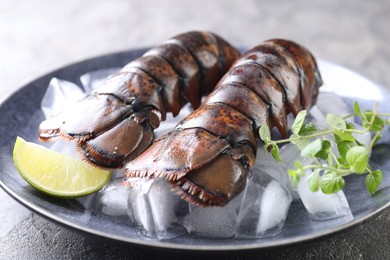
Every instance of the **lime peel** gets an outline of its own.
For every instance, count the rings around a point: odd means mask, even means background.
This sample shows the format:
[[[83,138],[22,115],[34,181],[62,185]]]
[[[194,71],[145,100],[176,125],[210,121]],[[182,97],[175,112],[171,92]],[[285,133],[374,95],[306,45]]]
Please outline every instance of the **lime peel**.
[[[99,190],[107,183],[111,176],[111,172],[97,168],[88,163],[57,152],[40,145],[26,141],[20,137],[17,137],[14,148],[13,155],[15,166],[21,176],[33,187],[42,192],[51,196],[62,198],[76,198],[91,194]]]

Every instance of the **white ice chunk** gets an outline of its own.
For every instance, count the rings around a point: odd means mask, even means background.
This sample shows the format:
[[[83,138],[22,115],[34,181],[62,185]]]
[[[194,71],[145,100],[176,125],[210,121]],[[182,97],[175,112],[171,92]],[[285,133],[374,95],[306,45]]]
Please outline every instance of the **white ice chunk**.
[[[280,232],[284,224],[292,199],[290,193],[275,180],[267,174],[263,172],[255,172],[248,184],[244,192],[243,199],[237,219],[237,223],[236,236],[239,238],[254,238],[274,236]]]
[[[190,212],[184,218],[180,220],[180,223],[187,229],[188,233],[203,237],[220,238],[226,238],[233,237],[235,233],[237,213],[242,199],[242,195],[239,195],[223,207],[210,207],[204,208],[196,206],[190,206]]]
[[[324,194],[320,189],[316,192],[311,191],[308,186],[307,181],[312,171],[306,171],[305,176],[301,177],[300,181],[297,185],[297,190],[302,202],[309,213],[310,218],[317,220],[324,220],[336,218],[345,216],[351,213],[349,205],[347,200],[343,191],[338,192],[333,194]]]
[[[318,98],[316,105],[325,117],[329,113],[331,113],[339,115],[343,117],[353,113],[353,110],[343,101],[341,97],[332,92],[321,92]],[[347,121],[352,122],[354,122],[354,118],[352,117],[347,119]]]
[[[315,220],[316,219],[311,219],[309,220],[310,226],[313,230],[318,231],[316,230],[320,231],[326,229],[332,229],[335,227],[344,225],[347,223],[351,222],[354,218],[352,213],[348,214],[348,212],[346,215],[338,217],[338,218]]]
[[[151,208],[155,225],[155,229],[160,232],[162,231],[166,231],[171,224],[176,220],[175,211],[175,206],[180,202],[180,198],[176,195],[170,190],[170,186],[166,180],[162,179],[156,179],[151,188],[148,194]]]
[[[89,210],[93,209],[93,208],[95,205],[96,200],[97,196],[97,193],[92,193],[92,194],[78,198],[75,199],[75,201],[76,201],[82,205],[84,209],[88,211]]]
[[[307,171],[304,177],[302,177],[296,188],[298,194],[309,214],[312,219],[321,220],[339,217],[344,216],[350,212],[349,206],[343,191],[341,191],[335,194],[325,194],[321,191],[313,192],[308,188],[307,179],[311,172]],[[297,159],[299,161],[304,165],[311,164],[314,159],[306,157],[301,157],[300,152],[295,145],[291,144],[287,144],[280,149],[280,156],[282,160],[281,163],[286,170],[291,169],[295,169],[294,163]]]
[[[75,84],[71,82],[54,78],[50,82],[48,87],[41,102],[41,108],[44,114],[45,118],[49,118],[65,110],[65,109],[84,97],[85,96],[82,90]]]
[[[122,178],[114,178],[116,179],[111,179],[104,189],[99,191],[98,195],[94,209],[95,212],[100,212],[105,215],[114,217],[125,216],[127,217],[127,189],[121,185],[122,181]]]
[[[271,176],[277,181],[284,187],[288,189],[289,191],[293,191],[293,189],[286,170],[283,166],[283,164],[276,161],[268,151],[264,153],[264,149],[263,146],[258,146],[256,160],[253,172],[263,171],[267,173]]]
[[[366,147],[369,147],[370,144],[372,139],[371,138],[371,133],[369,132],[363,134],[355,133],[352,134],[355,139]],[[364,128],[363,126],[353,123],[354,129],[359,130],[363,130]]]
[[[279,167],[284,170],[283,171],[287,176],[288,174],[288,170],[297,168],[295,166],[295,161],[299,161],[303,164],[310,164],[313,160],[312,158],[302,157],[298,148],[294,144],[290,143],[289,143],[287,144],[286,144],[280,148],[280,153],[281,162],[279,163]],[[286,187],[290,192],[294,200],[299,199],[299,195],[297,194],[296,190],[293,186],[289,177],[287,179],[287,185]]]
[[[295,161],[300,161],[304,164],[308,164],[312,162],[313,160],[312,158],[302,157],[298,148],[294,144],[290,143],[288,143],[280,148],[280,156],[282,161],[281,162],[282,167],[286,169],[291,169],[295,168]]]
[[[148,199],[147,193],[150,189],[151,185],[153,184],[153,180],[141,179],[132,183],[133,187],[128,189],[128,214],[130,218],[134,225],[143,227],[147,231],[152,230],[153,226],[153,218]]]
[[[112,68],[108,69],[103,69],[90,72],[83,74],[80,78],[81,83],[82,81],[83,88],[85,93],[88,94],[92,92],[96,89],[111,75],[119,71],[121,69],[119,68]]]
[[[265,189],[261,201],[261,213],[259,221],[257,228],[257,232],[263,234],[268,230],[284,222],[286,218],[291,201],[291,197],[288,193],[279,183],[275,181],[271,181]]]
[[[192,110],[190,103],[184,105],[179,114],[175,117],[173,117],[172,113],[167,113],[167,117],[165,121],[161,122],[160,126],[156,129],[155,128],[154,133],[156,137],[157,138],[167,133],[172,131],[178,123],[188,115]]]
[[[77,146],[76,142],[69,142],[62,140],[61,140],[54,143],[53,144],[50,148],[52,150],[62,154],[65,155],[69,156],[76,159],[80,159],[81,158],[77,150]]]
[[[150,180],[140,180],[135,183],[133,187],[128,190],[128,214],[132,223],[136,226],[141,227],[146,235],[159,238],[160,239],[166,239],[182,235],[185,233],[185,229],[182,227],[176,224],[177,217],[176,216],[178,210],[182,207],[188,207],[188,204],[183,201],[170,190],[170,186],[165,179],[158,178]]]
[[[315,105],[310,109],[308,114],[307,119],[308,122],[312,122],[316,127],[318,129],[327,129],[328,127],[326,119],[326,115],[321,111],[317,105]]]

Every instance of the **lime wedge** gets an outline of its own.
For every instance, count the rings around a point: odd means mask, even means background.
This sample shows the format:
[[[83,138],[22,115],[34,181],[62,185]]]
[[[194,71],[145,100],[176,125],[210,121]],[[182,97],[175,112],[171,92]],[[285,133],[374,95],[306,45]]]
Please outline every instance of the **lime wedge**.
[[[75,159],[59,153],[37,144],[25,141],[23,138],[17,137],[14,148],[13,155],[15,167],[23,178],[32,186],[42,192],[55,197],[66,198],[75,198],[87,195],[97,191],[103,187],[111,177],[111,172],[97,168],[83,161]]]

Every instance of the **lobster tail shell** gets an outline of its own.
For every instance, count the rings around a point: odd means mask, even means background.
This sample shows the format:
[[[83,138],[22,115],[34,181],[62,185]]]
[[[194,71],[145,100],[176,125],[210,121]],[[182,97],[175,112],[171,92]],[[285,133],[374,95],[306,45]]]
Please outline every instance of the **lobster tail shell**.
[[[290,53],[292,54],[296,63],[297,68],[299,72],[301,93],[300,93],[303,106],[304,109],[308,109],[315,104],[319,93],[319,87],[323,84],[322,79],[315,59],[311,52],[303,46],[296,43],[295,42],[282,39],[275,39],[267,41],[269,42],[281,46]]]
[[[217,82],[239,56],[240,52],[214,33],[194,31],[178,35],[171,39],[147,52],[141,57],[129,63],[117,73],[108,78],[98,89],[73,107],[62,113],[41,123],[39,130],[39,137],[41,141],[50,141],[60,137],[70,141],[76,141],[81,154],[86,160],[103,167],[110,168],[121,167],[125,163],[142,153],[153,142],[153,132],[166,117],[168,111],[176,116],[184,104],[188,102],[195,108],[199,107],[201,96],[210,93]]]
[[[243,190],[246,178],[254,164],[256,152],[256,136],[261,125],[275,126],[283,136],[287,137],[287,113],[295,115],[301,110],[310,108],[315,102],[318,95],[318,90],[322,82],[315,60],[307,49],[291,41],[277,39],[268,41],[244,53],[232,66],[218,83],[214,91],[208,96],[200,107],[180,122],[172,132],[156,142],[139,157],[130,162],[124,167],[129,181],[132,177],[143,176],[153,177],[160,176],[167,178],[172,184],[172,189],[182,198],[191,203],[202,206],[224,205]]]

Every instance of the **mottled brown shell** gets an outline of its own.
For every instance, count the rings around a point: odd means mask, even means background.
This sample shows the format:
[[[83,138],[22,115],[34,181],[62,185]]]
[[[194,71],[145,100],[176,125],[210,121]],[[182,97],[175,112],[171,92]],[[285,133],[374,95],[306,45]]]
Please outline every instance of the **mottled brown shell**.
[[[172,183],[174,191],[182,198],[191,203],[202,206],[223,206],[243,190],[250,171],[254,164],[256,149],[256,136],[261,125],[275,126],[284,138],[287,134],[287,114],[292,112],[295,116],[300,110],[309,108],[315,103],[322,81],[314,58],[305,48],[291,41],[278,39],[268,41],[244,53],[232,66],[219,82],[214,90],[199,108],[182,120],[172,132],[156,142],[140,156],[126,165],[127,177],[146,176],[152,177],[161,176],[166,178]]]
[[[201,97],[210,93],[219,80],[239,56],[239,51],[215,34],[208,32],[193,31],[178,35],[164,43],[148,51],[141,57],[129,63],[117,73],[108,78],[99,89],[71,108],[57,116],[42,122],[39,128],[39,140],[44,141],[50,141],[59,138],[78,142],[78,148],[85,159],[99,166],[110,168],[121,167],[126,162],[137,156],[150,146],[153,140],[153,130],[159,126],[161,120],[165,120],[166,114],[170,111],[175,117],[184,105],[189,101],[194,108],[199,108]]]

